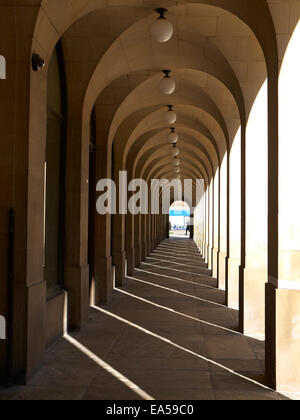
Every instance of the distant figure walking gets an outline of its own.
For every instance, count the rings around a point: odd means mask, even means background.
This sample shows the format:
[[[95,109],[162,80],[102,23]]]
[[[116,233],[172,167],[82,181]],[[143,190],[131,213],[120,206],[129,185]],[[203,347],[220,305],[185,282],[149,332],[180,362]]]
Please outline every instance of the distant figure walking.
[[[188,224],[186,227],[186,237],[190,231],[190,227]]]

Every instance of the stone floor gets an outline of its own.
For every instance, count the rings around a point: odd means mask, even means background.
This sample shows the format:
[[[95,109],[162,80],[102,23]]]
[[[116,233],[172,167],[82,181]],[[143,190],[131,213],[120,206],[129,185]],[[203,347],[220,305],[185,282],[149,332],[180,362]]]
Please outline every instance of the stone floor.
[[[27,386],[0,391],[0,399],[43,400],[51,399],[94,400],[132,400],[145,399],[170,400],[279,400],[285,397],[264,386],[264,343],[238,334],[238,313],[225,307],[225,294],[216,288],[216,280],[212,279],[192,240],[172,239],[164,242],[131,277],[126,279],[123,289],[114,291],[113,304],[109,307],[91,307],[88,327],[84,331],[67,336],[47,352],[43,366]]]

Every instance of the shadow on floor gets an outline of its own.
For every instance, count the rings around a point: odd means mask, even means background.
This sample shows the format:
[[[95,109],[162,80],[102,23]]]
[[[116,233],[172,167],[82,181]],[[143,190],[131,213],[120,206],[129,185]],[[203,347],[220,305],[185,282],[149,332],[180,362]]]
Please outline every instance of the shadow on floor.
[[[60,399],[127,400],[144,399],[171,400],[278,400],[286,398],[264,386],[264,343],[238,334],[238,312],[225,307],[225,294],[216,288],[215,280],[199,273],[203,268],[203,262],[193,242],[169,240],[165,242],[132,277],[127,278],[122,289],[115,289],[113,303],[108,307],[90,307],[89,323],[83,331],[67,336],[47,352],[43,366],[27,387],[9,390],[1,393],[2,399]],[[168,266],[157,266],[156,253],[170,251],[172,255],[168,256],[168,264],[173,264],[183,252],[192,251],[194,263],[200,267],[191,272],[187,269],[175,271]]]

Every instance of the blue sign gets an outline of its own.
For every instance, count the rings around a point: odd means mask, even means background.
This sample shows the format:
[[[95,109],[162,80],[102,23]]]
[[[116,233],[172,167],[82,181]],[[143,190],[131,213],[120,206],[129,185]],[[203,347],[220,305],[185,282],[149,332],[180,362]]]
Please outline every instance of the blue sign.
[[[186,210],[170,210],[170,216],[173,217],[190,217],[190,211]]]

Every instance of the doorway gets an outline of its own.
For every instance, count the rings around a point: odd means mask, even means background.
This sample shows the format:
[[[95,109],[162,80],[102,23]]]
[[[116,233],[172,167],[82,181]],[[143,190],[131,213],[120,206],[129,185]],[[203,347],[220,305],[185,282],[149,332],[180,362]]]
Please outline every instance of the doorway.
[[[190,208],[185,202],[181,201],[176,201],[178,202],[174,202],[170,208],[169,214],[170,230],[170,238],[190,239],[192,234],[191,217]]]

